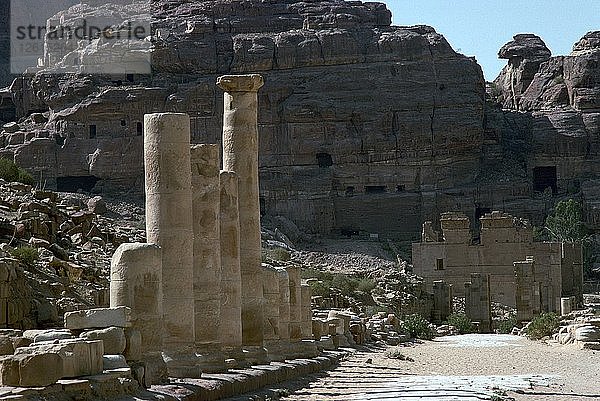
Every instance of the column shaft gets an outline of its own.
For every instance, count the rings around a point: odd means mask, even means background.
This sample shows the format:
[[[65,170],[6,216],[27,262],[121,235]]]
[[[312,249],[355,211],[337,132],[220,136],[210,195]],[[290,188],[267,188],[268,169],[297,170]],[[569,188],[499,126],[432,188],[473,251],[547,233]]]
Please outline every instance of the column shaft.
[[[263,308],[264,300],[262,294],[260,219],[258,172],[257,91],[264,84],[261,75],[221,76],[217,83],[224,91],[223,144],[223,170],[237,172],[239,181],[240,255],[242,286],[242,312],[243,346],[263,346],[263,323],[264,315]]]
[[[162,247],[163,319],[164,329],[163,350],[182,352],[194,346],[193,245],[190,153],[190,123],[188,115],[173,113],[146,114],[144,121],[145,130],[144,137],[146,204],[146,223],[147,241]]]
[[[220,330],[221,342],[224,347],[237,348],[242,347],[242,335],[241,306],[242,300],[241,293],[242,289],[240,265],[240,233],[238,203],[238,179],[235,173],[222,171],[220,175],[220,227],[222,276],[221,287],[221,309]]]

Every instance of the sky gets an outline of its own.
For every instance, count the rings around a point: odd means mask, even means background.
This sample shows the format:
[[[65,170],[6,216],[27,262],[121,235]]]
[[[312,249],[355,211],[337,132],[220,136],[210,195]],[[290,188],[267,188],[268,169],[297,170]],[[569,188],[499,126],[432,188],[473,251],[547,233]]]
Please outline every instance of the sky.
[[[378,0],[385,3],[392,12],[394,25],[409,25],[424,24],[432,26],[448,40],[455,50],[468,56],[475,56],[481,66],[488,81],[492,81],[506,64],[507,60],[498,60],[497,51],[517,33],[534,33],[541,37],[554,55],[565,55],[571,52],[572,47],[587,31],[600,30],[600,0]]]

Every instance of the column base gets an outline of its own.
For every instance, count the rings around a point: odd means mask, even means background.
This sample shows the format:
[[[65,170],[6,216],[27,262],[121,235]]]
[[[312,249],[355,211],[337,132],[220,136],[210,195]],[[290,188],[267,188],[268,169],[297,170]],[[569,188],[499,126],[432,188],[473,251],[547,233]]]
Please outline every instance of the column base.
[[[309,358],[313,358],[320,355],[319,344],[314,340],[300,340],[302,341],[291,342],[287,359]]]
[[[178,378],[200,378],[202,374],[201,364],[201,360],[197,354],[191,349],[184,351],[162,351],[162,358],[166,365],[169,377]]]
[[[136,379],[144,388],[148,388],[153,385],[157,384],[166,383],[168,380],[168,374],[167,367],[160,352],[146,352],[140,361],[133,363],[142,369],[137,371],[140,373]]]
[[[268,356],[267,350],[262,346],[242,346],[243,353],[244,359],[248,364],[253,365],[258,365],[267,364],[270,362]]]
[[[224,353],[219,350],[219,346],[215,344],[211,347],[201,346],[196,349],[200,367],[202,372],[209,373],[221,373],[227,370],[225,362],[226,357]]]
[[[325,350],[333,351],[337,349],[337,346],[335,345],[333,337],[330,335],[326,335],[328,336],[322,336],[318,342],[320,347]]]
[[[283,340],[273,340],[271,341],[265,341],[265,348],[267,349],[268,357],[270,361],[282,362],[289,358],[290,350],[290,342]]]
[[[245,368],[251,365],[245,359],[245,355],[240,345],[235,347],[231,346],[224,346],[221,350],[225,358],[225,364],[227,369],[236,368]]]

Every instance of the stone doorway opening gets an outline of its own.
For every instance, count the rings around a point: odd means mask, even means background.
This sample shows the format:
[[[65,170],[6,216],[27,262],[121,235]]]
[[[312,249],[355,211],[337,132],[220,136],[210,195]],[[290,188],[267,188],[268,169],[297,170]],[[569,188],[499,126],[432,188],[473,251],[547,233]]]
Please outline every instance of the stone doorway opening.
[[[542,192],[546,190],[546,188],[550,187],[553,193],[557,193],[557,171],[556,166],[543,166],[541,167],[535,167],[533,170],[533,187],[534,191]]]
[[[57,177],[57,191],[62,192],[77,192],[80,190],[84,192],[91,192],[91,191],[99,180],[99,178],[92,176],[68,176],[64,177]]]

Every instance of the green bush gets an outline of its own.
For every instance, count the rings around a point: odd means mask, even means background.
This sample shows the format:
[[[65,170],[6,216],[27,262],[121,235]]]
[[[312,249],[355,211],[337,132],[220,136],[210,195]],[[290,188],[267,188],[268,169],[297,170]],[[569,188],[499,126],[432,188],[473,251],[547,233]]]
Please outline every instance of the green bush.
[[[20,261],[23,265],[31,267],[39,260],[39,253],[37,249],[29,246],[25,246],[23,247],[15,248],[10,252],[13,257]]]
[[[403,354],[402,355],[401,349],[395,348],[396,349],[392,349],[385,352],[385,357],[389,359],[394,359],[412,362],[414,362],[414,359]]]
[[[376,282],[371,279],[367,278],[363,278],[358,281],[356,290],[364,292],[369,293],[376,287]]]
[[[526,334],[529,338],[537,340],[547,336],[551,336],[554,332],[555,329],[559,327],[560,320],[558,314],[550,312],[552,313],[543,313],[533,318],[530,324],[526,330]]]
[[[330,285],[326,282],[318,280],[313,280],[308,282],[308,283],[312,290],[312,295],[315,296],[329,297],[330,295],[331,289]]]
[[[433,338],[434,334],[432,330],[428,321],[419,314],[413,314],[405,317],[401,325],[402,331],[409,335],[411,338],[415,338],[429,340]]]
[[[6,181],[11,182],[19,182],[30,185],[34,183],[33,177],[28,172],[23,169],[19,167],[12,161],[8,159],[0,157],[0,177]]]
[[[517,326],[518,323],[515,315],[511,315],[508,319],[500,321],[499,322],[497,328],[498,329],[498,333],[503,334],[509,334],[511,333],[513,328]]]
[[[472,322],[465,314],[459,313],[454,313],[447,317],[447,324],[454,326],[458,330],[460,334],[466,334],[473,333],[476,328]]]

